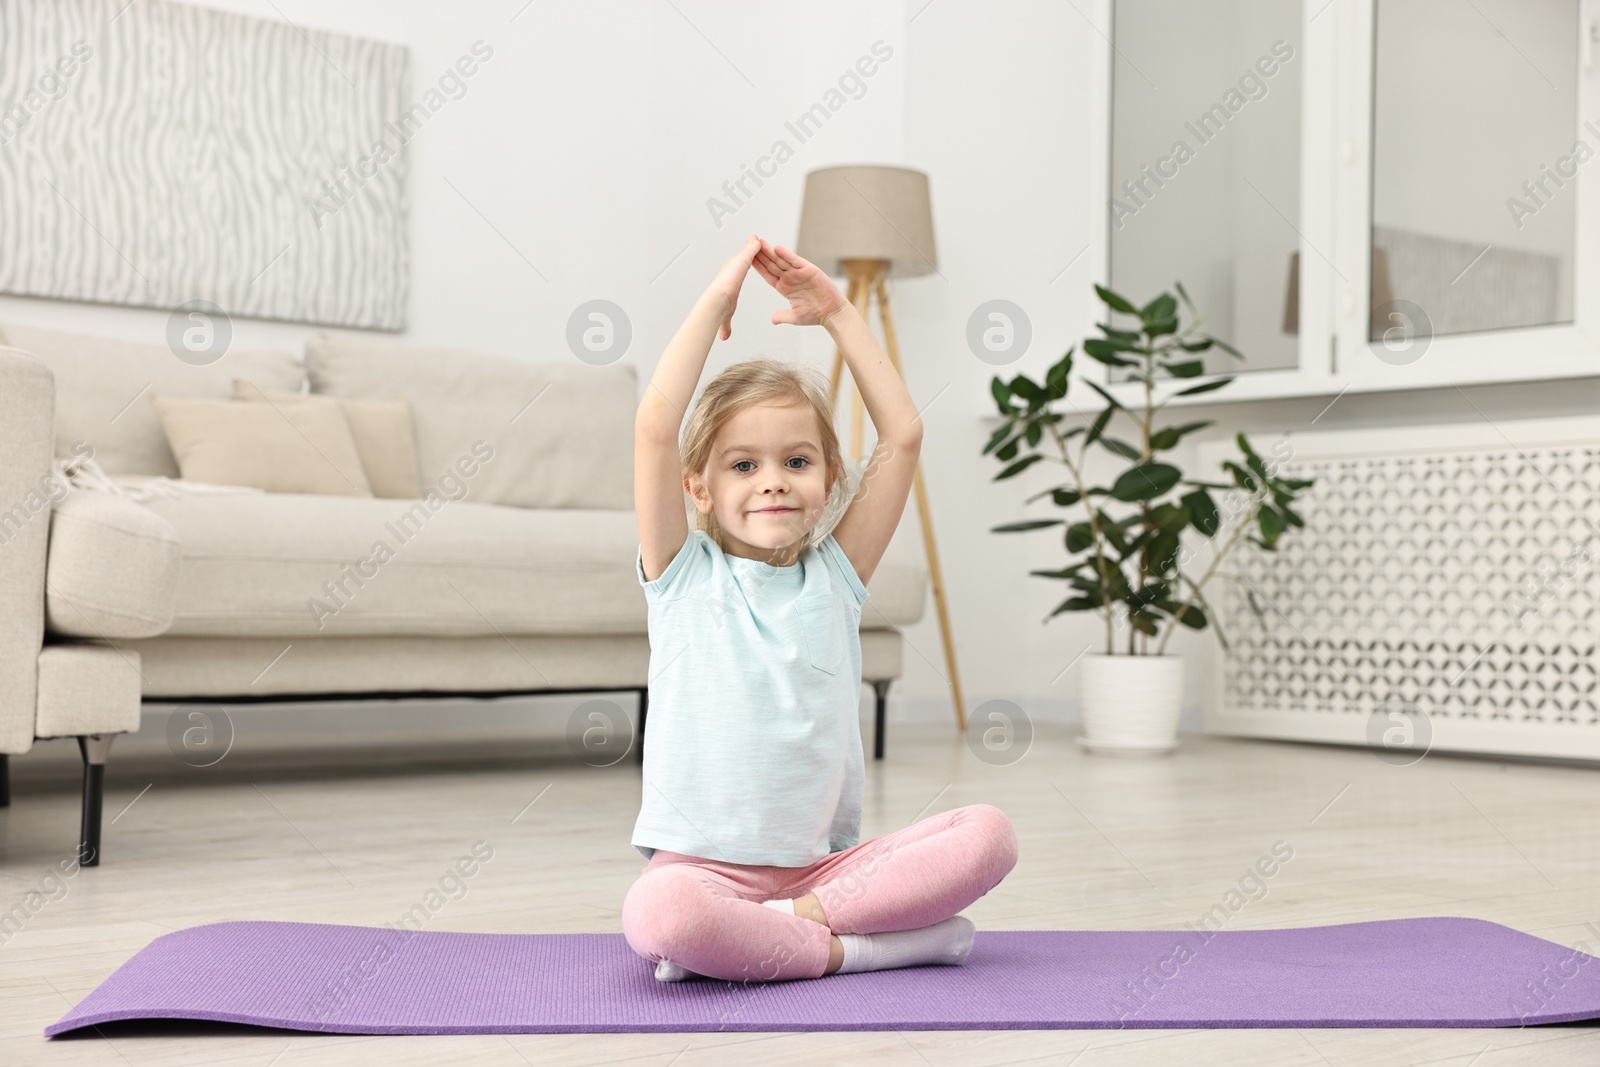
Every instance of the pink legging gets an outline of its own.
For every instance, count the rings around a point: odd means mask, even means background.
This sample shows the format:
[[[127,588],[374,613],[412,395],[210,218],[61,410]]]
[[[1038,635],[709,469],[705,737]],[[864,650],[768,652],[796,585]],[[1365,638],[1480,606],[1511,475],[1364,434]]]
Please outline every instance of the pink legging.
[[[1017,841],[1010,819],[998,808],[981,802],[933,815],[906,828],[865,841],[803,867],[732,864],[657,849],[625,898],[622,911],[623,932],[631,948],[653,963],[665,958],[695,973],[720,979],[761,981],[821,977],[827,965],[831,934],[894,931],[925,927],[954,916],[998,884],[1017,862]],[[815,892],[829,926],[762,906],[763,900],[800,897]]]

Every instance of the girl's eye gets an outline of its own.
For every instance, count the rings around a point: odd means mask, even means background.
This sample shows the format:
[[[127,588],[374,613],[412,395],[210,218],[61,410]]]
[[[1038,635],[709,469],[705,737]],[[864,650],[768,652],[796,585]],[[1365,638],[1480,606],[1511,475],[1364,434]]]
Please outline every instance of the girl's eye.
[[[743,474],[751,472],[741,468],[741,464],[753,464],[755,461],[745,460],[735,461],[733,468],[736,472]],[[798,460],[804,465],[809,465],[810,460],[801,456],[791,457],[791,461]],[[804,469],[804,466],[797,468],[792,467],[789,469],[798,470]]]

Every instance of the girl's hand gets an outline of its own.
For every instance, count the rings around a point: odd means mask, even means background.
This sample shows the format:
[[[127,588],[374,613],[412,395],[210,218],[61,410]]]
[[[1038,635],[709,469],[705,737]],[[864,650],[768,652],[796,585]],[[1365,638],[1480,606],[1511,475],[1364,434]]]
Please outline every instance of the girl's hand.
[[[720,340],[728,340],[731,336],[731,321],[744,280],[748,273],[753,259],[761,248],[761,240],[752,234],[738,253],[724,263],[713,280],[707,292],[720,300],[725,309],[719,331]]]
[[[772,324],[819,325],[845,305],[845,300],[837,288],[821,269],[786,248],[762,240],[759,254],[754,258],[754,265],[779,294],[790,302],[790,308],[773,313]]]

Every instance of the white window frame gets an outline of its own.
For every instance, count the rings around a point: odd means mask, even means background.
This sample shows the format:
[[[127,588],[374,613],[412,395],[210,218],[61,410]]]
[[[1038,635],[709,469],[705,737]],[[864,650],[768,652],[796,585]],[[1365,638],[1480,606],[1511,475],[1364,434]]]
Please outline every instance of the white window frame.
[[[1377,357],[1382,344],[1369,342],[1374,0],[1303,0],[1302,79],[1300,257],[1299,359],[1297,367],[1265,370],[1230,370],[1181,381],[1162,389],[1163,394],[1233,374],[1235,380],[1217,391],[1169,400],[1173,406],[1363,392],[1400,391],[1486,383],[1600,377],[1600,136],[1583,129],[1588,121],[1600,130],[1600,45],[1592,45],[1594,69],[1585,69],[1584,33],[1573,33],[1578,52],[1578,130],[1597,156],[1579,167],[1575,178],[1574,323],[1434,336],[1421,358],[1401,366]],[[1094,280],[1105,286],[1109,277],[1113,0],[1093,0],[1091,20],[1105,30],[1092,41],[1090,140],[1090,259]],[[1129,406],[1143,405],[1140,384],[1110,381],[1111,368],[1075,352],[1075,367]],[[1580,0],[1580,27],[1600,33],[1600,0]],[[1092,297],[1078,336],[1095,336],[1105,308]],[[1069,396],[1071,402],[1094,405],[1099,396],[1074,378]]]

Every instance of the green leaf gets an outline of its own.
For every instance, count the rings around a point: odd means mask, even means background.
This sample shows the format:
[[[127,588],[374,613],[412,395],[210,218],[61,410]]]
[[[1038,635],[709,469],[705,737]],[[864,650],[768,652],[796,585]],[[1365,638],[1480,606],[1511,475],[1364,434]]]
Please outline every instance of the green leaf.
[[[1103,587],[1100,582],[1091,577],[1080,574],[1074,574],[1068,583],[1074,587],[1094,595],[1101,595]],[[1092,569],[1093,560],[1086,560],[1079,563],[1080,568],[1087,566]]]
[[[1114,310],[1137,316],[1139,313],[1132,303],[1114,292],[1095,283],[1094,287],[1100,299]]]
[[[1025,503],[1030,503],[1056,492],[1066,491],[1071,489],[1070,483],[1064,483],[1057,486],[1045,489],[1025,499]]]
[[[1163,529],[1171,528],[1180,529],[1187,523],[1188,515],[1186,510],[1181,504],[1168,501],[1151,506],[1145,517],[1145,525],[1151,525]]]
[[[1258,488],[1255,478],[1234,462],[1224,460],[1221,464],[1225,469],[1234,475],[1236,484],[1239,488],[1244,488],[1254,493]]]
[[[1069,348],[1060,361],[1051,367],[1047,373],[1046,380],[1046,388],[1053,400],[1065,397],[1068,391],[1068,376],[1071,366],[1073,349]]]
[[[1175,280],[1174,286],[1177,292],[1189,310],[1191,315],[1197,317],[1198,313],[1193,303],[1181,282]]]
[[[1258,512],[1258,523],[1264,540],[1269,543],[1275,542],[1284,530],[1284,523],[1282,517],[1271,508],[1263,505]]]
[[[999,446],[1011,432],[1014,425],[1014,421],[1008,421],[999,427],[995,431],[984,448],[982,454],[987,454]]]
[[[1181,497],[1181,502],[1188,512],[1191,524],[1208,538],[1214,537],[1221,524],[1220,514],[1209,493],[1202,488]]]
[[[1122,533],[1123,524],[1112,521],[1103,510],[1096,510],[1096,519],[1101,530],[1110,544],[1120,553],[1127,554],[1127,542]],[[1137,521],[1136,515],[1133,520]]]
[[[1001,413],[1010,414],[1010,405],[1011,393],[1004,381],[998,376],[993,376],[991,383],[991,392]]]
[[[1148,322],[1144,329],[1145,334],[1152,339],[1163,335],[1175,333],[1178,327],[1178,320],[1175,316],[1165,318],[1155,319]]]
[[[1202,374],[1204,370],[1204,362],[1199,360],[1192,360],[1179,363],[1159,365],[1175,378],[1189,378],[1196,377]]]
[[[1106,390],[1096,383],[1087,379],[1080,379],[1087,385],[1098,393],[1115,409],[1123,409],[1125,406]]]
[[[1010,384],[1011,390],[1027,402],[1029,413],[1038,410],[1048,398],[1044,390],[1030,379],[1023,375],[1016,375]]]
[[[1082,499],[1077,489],[1058,489],[1051,492],[1053,502],[1058,506],[1065,507],[1073,506]]]
[[[1181,471],[1173,466],[1157,462],[1147,462],[1124,472],[1113,485],[1111,495],[1120,501],[1133,502],[1152,499],[1170,490],[1181,477]]]
[[[1130,331],[1111,330],[1106,338],[1091,338],[1086,340],[1085,344],[1092,342],[1105,349],[1117,352],[1142,352],[1138,334]],[[1101,326],[1103,330],[1108,328]]]
[[[1041,520],[1029,520],[992,527],[990,532],[1020,532],[1049,527],[1062,524],[1065,520],[1059,519],[1043,519]]]
[[[1137,313],[1147,327],[1154,322],[1176,318],[1177,300],[1170,293],[1162,293],[1153,299],[1141,309]]]
[[[1244,434],[1241,432],[1236,435],[1236,441],[1246,457],[1247,466],[1260,478],[1262,482],[1270,484],[1271,478],[1261,458],[1250,445]]]
[[[1180,342],[1179,347],[1189,352],[1203,352],[1209,350],[1213,344],[1213,339],[1206,338],[1202,340],[1187,342]]]
[[[1107,407],[1097,418],[1090,428],[1084,442],[1085,447],[1095,442],[1100,436],[1113,414],[1115,409]]]
[[[1195,604],[1191,604],[1181,610],[1179,615],[1176,604],[1173,609],[1168,609],[1174,620],[1196,631],[1204,629],[1207,624],[1206,618],[1200,607]]]
[[[1028,426],[1025,432],[1027,441],[1030,447],[1037,447],[1042,439],[1043,429],[1043,425],[1038,422],[1031,422]]]
[[[1052,612],[1049,618],[1066,611],[1097,610],[1101,605],[1095,601],[1084,597],[1073,597],[1065,601]]]
[[[1067,528],[1065,538],[1065,546],[1070,554],[1084,551],[1091,547],[1094,542],[1093,532],[1089,523],[1085,521],[1072,524]]]
[[[1219,338],[1211,337],[1208,334],[1209,339],[1225,351],[1237,358],[1241,360],[1245,359],[1242,353],[1232,346]]]
[[[1138,461],[1144,458],[1140,449],[1126,442],[1103,434],[1098,441],[1111,451],[1128,459]]]
[[[1176,396],[1194,395],[1219,389],[1231,382],[1234,379],[1231,376],[1189,387],[1174,394]]]
[[[1096,324],[1106,335],[1107,339],[1124,343],[1128,346],[1128,350],[1136,350],[1142,335],[1137,331],[1130,331],[1118,329],[1106,324]]]
[[[1165,583],[1160,581],[1154,581],[1149,583],[1128,598],[1127,602],[1132,606],[1142,607],[1165,597],[1167,591]]]
[[[1042,453],[1034,453],[1008,466],[991,480],[996,481],[1007,479],[1025,470],[1034,463],[1045,458]]]
[[[1151,435],[1151,447],[1153,451],[1170,449],[1176,446],[1180,439],[1185,435],[1203,428],[1212,424],[1212,420],[1194,422],[1174,427],[1166,427]]]
[[[1117,355],[1118,351],[1127,350],[1117,348],[1112,342],[1096,339],[1089,339],[1084,341],[1083,346],[1086,354],[1097,361],[1110,366],[1136,366],[1138,361],[1125,359]]]
[[[1008,442],[995,453],[997,459],[1008,462],[1014,459],[1020,450],[1020,445],[1022,441],[1022,435],[1020,434]]]

